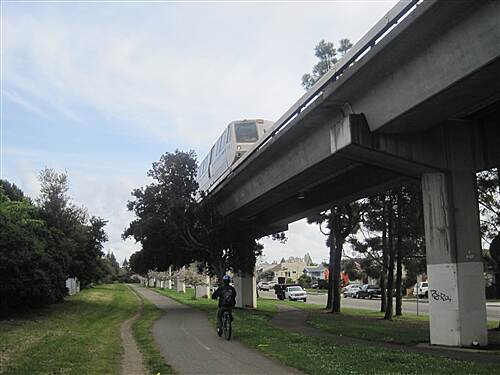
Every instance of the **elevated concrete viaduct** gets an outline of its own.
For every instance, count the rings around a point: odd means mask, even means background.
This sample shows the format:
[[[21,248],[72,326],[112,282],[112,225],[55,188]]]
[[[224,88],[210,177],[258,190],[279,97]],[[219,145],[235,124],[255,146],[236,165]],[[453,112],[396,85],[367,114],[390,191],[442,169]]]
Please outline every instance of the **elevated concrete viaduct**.
[[[285,229],[289,223],[339,203],[349,202],[409,181],[420,181],[423,189],[428,272],[431,294],[430,307],[431,343],[454,346],[487,345],[487,336],[483,270],[475,180],[476,171],[500,165],[500,2],[484,0],[470,1],[440,1],[426,0],[419,4],[361,57],[311,95],[316,99],[298,110],[293,118],[234,169],[212,192],[223,214],[248,226],[254,234],[270,233]]]

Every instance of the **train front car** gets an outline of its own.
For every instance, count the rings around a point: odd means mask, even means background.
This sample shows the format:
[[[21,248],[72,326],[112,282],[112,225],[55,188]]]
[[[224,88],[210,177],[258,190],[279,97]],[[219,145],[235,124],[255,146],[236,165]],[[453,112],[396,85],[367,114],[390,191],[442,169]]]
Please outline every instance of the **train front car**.
[[[207,193],[213,189],[225,172],[247,152],[252,149],[256,142],[266,134],[271,128],[274,123],[270,121],[259,119],[254,120],[244,120],[234,121],[229,124],[213,146],[208,154],[203,160],[198,168],[197,179],[199,186],[199,190]]]
[[[230,165],[234,164],[242,156],[252,148],[258,140],[264,136],[267,131],[269,131],[273,124],[273,122],[260,119],[255,120],[249,120],[233,121],[230,125],[233,129],[233,141],[234,147],[230,155],[227,156],[230,158]]]

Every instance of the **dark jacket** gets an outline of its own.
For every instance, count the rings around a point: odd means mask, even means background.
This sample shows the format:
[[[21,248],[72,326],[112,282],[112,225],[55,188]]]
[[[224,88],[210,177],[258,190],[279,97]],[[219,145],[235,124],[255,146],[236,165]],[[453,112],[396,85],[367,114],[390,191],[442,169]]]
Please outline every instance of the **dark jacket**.
[[[218,287],[218,288],[212,295],[212,299],[218,299],[218,307],[221,307],[221,303],[222,291],[228,289],[232,291],[232,305],[230,306],[234,307],[236,303],[235,299],[236,297],[236,292],[235,288],[229,285],[225,285]]]

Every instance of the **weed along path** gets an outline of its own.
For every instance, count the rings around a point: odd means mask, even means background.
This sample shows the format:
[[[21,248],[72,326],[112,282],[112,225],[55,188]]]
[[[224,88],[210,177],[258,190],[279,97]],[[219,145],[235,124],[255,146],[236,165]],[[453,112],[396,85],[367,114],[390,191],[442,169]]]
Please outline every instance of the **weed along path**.
[[[227,341],[217,336],[205,313],[175,301],[145,288],[134,287],[139,293],[166,313],[153,324],[153,335],[161,353],[169,364],[180,374],[301,374],[297,370],[284,366],[276,360],[269,358],[258,352],[245,346],[236,340]]]

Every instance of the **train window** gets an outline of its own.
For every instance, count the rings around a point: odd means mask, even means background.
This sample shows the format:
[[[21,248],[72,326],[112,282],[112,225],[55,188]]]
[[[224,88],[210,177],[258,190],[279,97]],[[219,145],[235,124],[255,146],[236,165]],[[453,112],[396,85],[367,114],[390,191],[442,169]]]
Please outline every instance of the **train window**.
[[[227,128],[222,135],[221,138],[222,148],[224,148],[224,146],[227,142],[226,143],[227,135],[226,137],[227,130]]]
[[[217,156],[219,154],[222,147],[221,148],[222,144],[222,136],[218,139],[217,144],[217,154],[216,152]]]
[[[243,122],[235,124],[236,140],[239,143],[252,143],[258,141],[258,136],[257,129],[255,121],[249,122]]]
[[[229,126],[226,130],[227,135],[226,140],[226,144],[230,142],[231,137],[231,133],[230,128]]]

